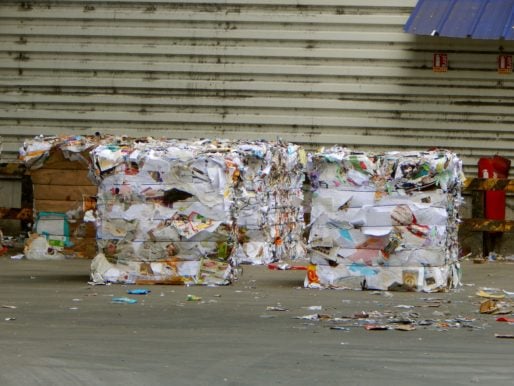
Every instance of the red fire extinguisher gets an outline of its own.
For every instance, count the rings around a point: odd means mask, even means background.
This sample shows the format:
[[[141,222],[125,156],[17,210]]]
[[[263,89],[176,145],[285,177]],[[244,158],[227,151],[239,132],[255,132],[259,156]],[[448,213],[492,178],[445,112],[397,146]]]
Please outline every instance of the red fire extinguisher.
[[[478,164],[478,170],[479,178],[508,178],[511,161],[509,159],[499,156],[495,156],[490,158],[480,158]],[[485,191],[485,218],[495,220],[505,220],[505,213],[506,193],[502,190]]]

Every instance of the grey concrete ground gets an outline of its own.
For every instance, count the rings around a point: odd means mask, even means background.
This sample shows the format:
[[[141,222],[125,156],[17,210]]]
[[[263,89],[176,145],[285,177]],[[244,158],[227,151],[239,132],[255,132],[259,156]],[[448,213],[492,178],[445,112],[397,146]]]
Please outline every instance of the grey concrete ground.
[[[514,381],[514,339],[498,339],[494,333],[514,334],[514,325],[497,322],[495,315],[478,314],[480,299],[474,294],[482,286],[514,291],[514,265],[505,263],[477,264],[465,261],[463,268],[464,287],[456,292],[437,294],[409,293],[379,293],[355,291],[309,290],[301,289],[304,273],[299,271],[269,271],[263,267],[245,267],[242,278],[234,285],[214,288],[166,286],[150,286],[151,294],[137,297],[138,304],[112,304],[112,296],[126,296],[127,286],[91,286],[87,285],[89,261],[35,262],[0,257],[0,385],[342,385],[512,385]],[[367,319],[412,319],[419,325],[414,331],[368,331],[361,326],[368,321],[355,318],[361,312],[371,313]],[[303,320],[294,318],[319,313],[343,320]],[[201,297],[201,301],[187,301],[188,294]],[[288,311],[273,311],[267,307],[282,307]],[[323,310],[311,310],[311,306],[321,306]]]

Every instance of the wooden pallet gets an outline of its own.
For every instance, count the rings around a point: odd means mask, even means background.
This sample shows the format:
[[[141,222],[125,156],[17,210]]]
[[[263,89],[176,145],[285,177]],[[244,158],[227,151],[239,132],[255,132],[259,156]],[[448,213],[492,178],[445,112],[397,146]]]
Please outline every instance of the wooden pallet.
[[[462,220],[461,229],[466,231],[479,232],[483,232],[483,253],[486,257],[490,252],[495,250],[496,245],[499,241],[504,233],[514,233],[514,221],[506,220],[491,220],[485,218],[485,202],[484,197],[486,191],[497,191],[514,192],[514,180],[506,179],[495,179],[473,178],[467,178],[463,185],[463,191],[471,193],[472,197],[472,218]]]

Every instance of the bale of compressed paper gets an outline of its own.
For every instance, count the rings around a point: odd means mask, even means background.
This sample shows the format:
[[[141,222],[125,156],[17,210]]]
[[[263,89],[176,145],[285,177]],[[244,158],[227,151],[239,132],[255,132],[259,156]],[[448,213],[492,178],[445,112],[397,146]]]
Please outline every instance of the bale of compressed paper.
[[[309,241],[309,256],[311,263],[305,283],[307,287],[340,287],[388,290],[439,291],[459,285],[458,242],[457,238],[458,208],[461,201],[462,165],[455,153],[443,150],[420,152],[359,153],[336,147],[311,155],[308,167],[308,172],[313,192]]]
[[[97,234],[99,254],[92,265],[93,280],[130,283],[213,284],[228,284],[233,280],[236,272],[229,258],[234,244],[231,213],[233,204],[232,187],[235,169],[230,167],[230,153],[223,143],[212,141],[199,141],[195,142],[166,140],[161,141],[149,139],[145,141],[124,140],[99,146],[92,151],[94,171],[99,183],[97,210]]]
[[[277,142],[256,141],[238,143],[234,148],[234,160],[239,173],[239,181],[234,187],[235,206],[234,211],[234,222],[237,234],[237,248],[233,256],[236,263],[262,264],[305,257],[306,252],[303,237],[304,228],[303,199],[304,169],[306,155],[303,149],[296,145]]]

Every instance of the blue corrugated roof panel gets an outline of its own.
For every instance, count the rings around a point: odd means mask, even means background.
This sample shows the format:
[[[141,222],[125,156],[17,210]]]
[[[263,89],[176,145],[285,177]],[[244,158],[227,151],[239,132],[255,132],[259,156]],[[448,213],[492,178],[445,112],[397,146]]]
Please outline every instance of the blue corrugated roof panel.
[[[505,39],[514,40],[514,0],[419,0],[404,28],[406,32],[421,35],[441,36],[459,38],[492,39]]]
[[[480,20],[481,15],[480,12],[482,11],[481,6],[485,2],[482,0],[470,0],[466,1],[459,1],[449,2],[450,6],[446,14],[446,19],[438,26],[439,36],[456,37],[470,37],[472,33],[477,20]]]
[[[494,0],[485,2],[487,3],[480,22],[476,29],[474,37],[481,39],[502,38],[511,40],[514,39],[513,18],[514,4],[514,0]]]
[[[447,13],[449,6],[449,0],[434,0],[428,1],[420,0],[413,11],[405,26],[405,31],[411,33],[421,35],[431,35],[437,28],[439,23]]]

